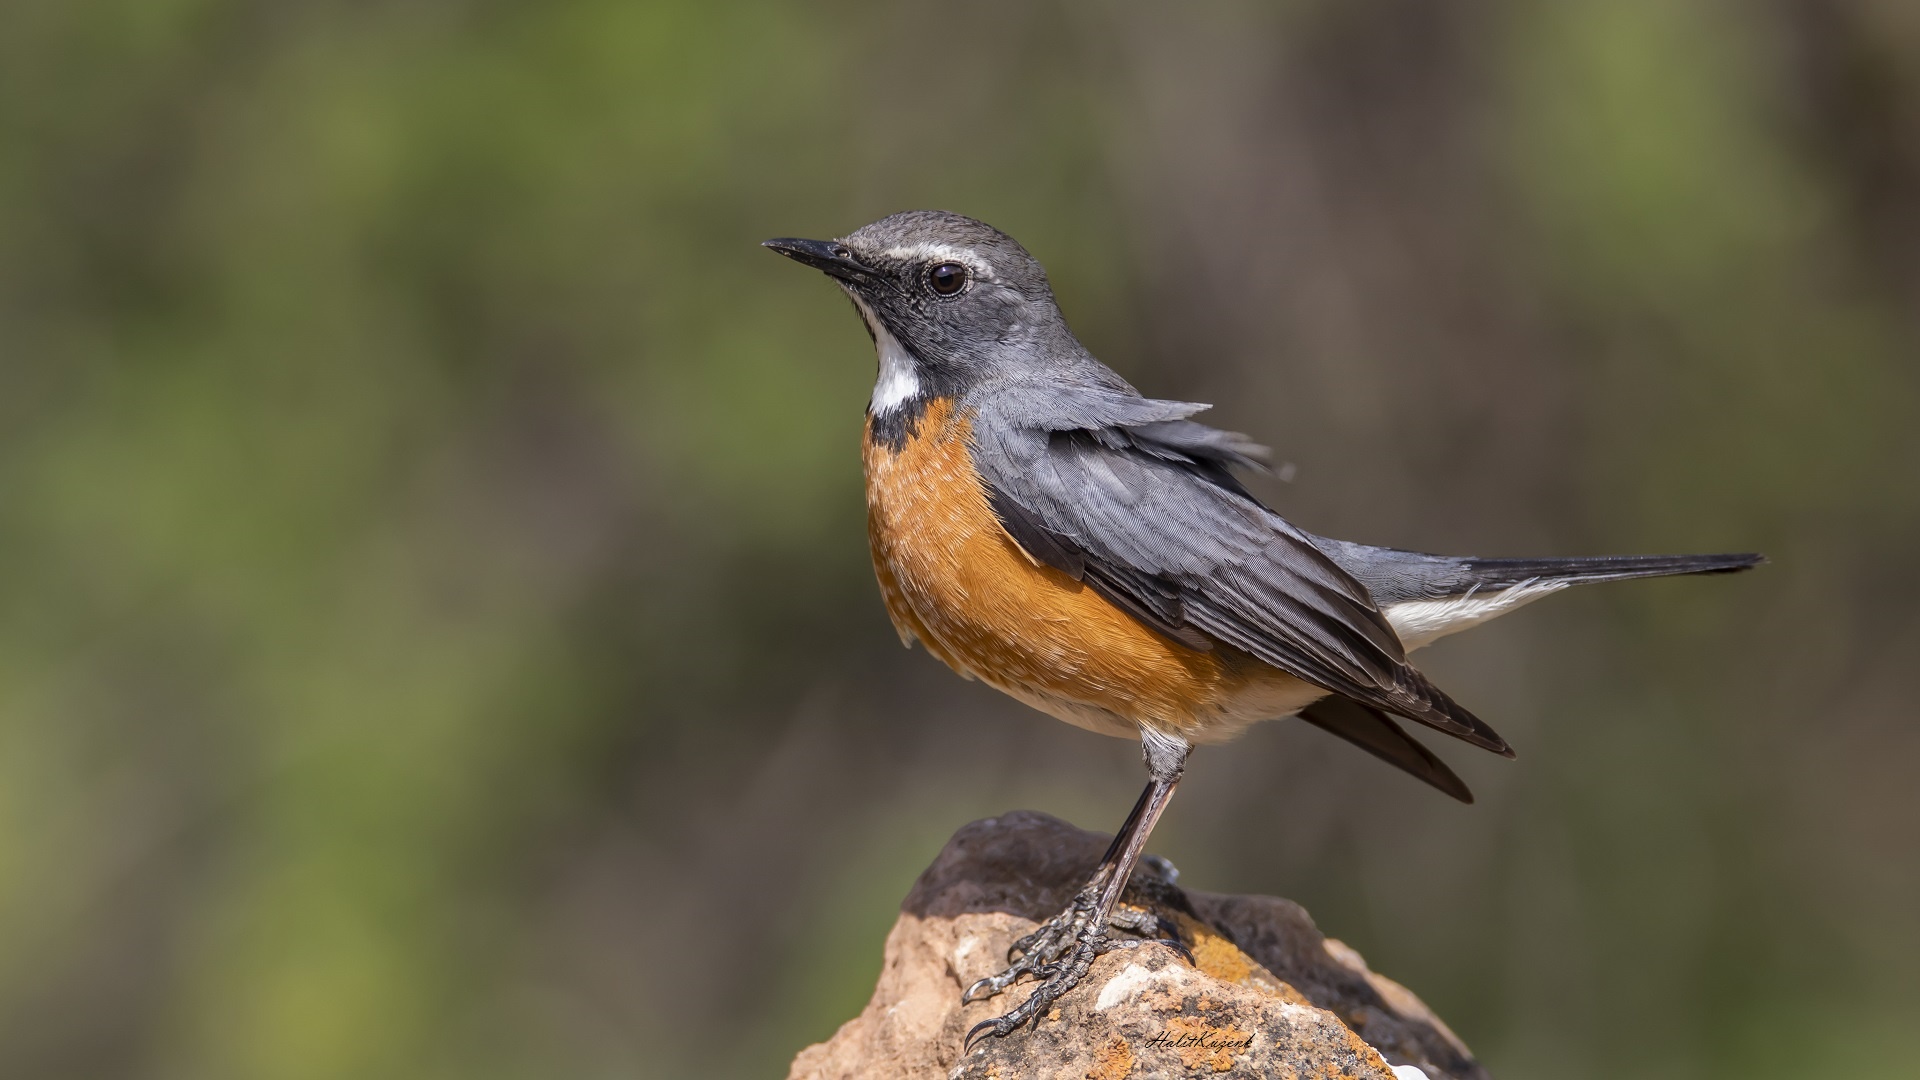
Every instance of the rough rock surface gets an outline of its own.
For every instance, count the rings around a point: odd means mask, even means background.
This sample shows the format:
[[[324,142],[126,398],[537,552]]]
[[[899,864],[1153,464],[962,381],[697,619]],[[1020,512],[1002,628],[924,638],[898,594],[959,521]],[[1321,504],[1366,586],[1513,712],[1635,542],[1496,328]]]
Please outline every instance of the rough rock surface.
[[[803,1049],[792,1065],[788,1080],[868,1080],[872,1078],[1063,1078],[1247,1077],[1484,1080],[1486,1074],[1461,1042],[1409,990],[1369,970],[1357,952],[1320,934],[1304,910],[1286,899],[1183,892],[1144,862],[1123,902],[1152,909],[1179,925],[1198,962],[1192,966],[1167,947],[1149,946],[1110,953],[1038,1025],[983,1044],[962,1059],[963,1036],[974,1024],[1010,1009],[1036,985],[1025,981],[996,998],[962,1007],[959,994],[972,982],[1003,967],[1009,943],[1062,908],[1104,851],[1108,839],[1038,813],[1019,811],[963,826],[915,884],[886,943],[882,973],[870,1004],[826,1042]]]

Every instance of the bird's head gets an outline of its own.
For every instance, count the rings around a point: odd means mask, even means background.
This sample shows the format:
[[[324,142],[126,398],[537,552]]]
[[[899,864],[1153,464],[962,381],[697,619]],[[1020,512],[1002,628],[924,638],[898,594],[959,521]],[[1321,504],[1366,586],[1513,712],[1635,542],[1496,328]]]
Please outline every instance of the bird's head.
[[[981,221],[942,211],[907,211],[880,219],[836,240],[772,239],[763,245],[829,275],[850,295],[880,352],[881,378],[872,404],[876,414],[914,394],[956,392],[998,372],[1047,363],[1047,358],[1080,352],[1060,315],[1042,265],[1015,240]]]

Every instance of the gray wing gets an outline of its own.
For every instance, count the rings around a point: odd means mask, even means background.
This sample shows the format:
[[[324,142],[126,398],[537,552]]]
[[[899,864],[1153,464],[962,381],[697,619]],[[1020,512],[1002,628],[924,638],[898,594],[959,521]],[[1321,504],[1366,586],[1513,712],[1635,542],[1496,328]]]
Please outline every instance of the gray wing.
[[[1035,558],[1084,581],[1149,626],[1194,646],[1225,643],[1299,678],[1374,708],[1420,722],[1493,751],[1511,755],[1503,739],[1437,689],[1407,663],[1403,647],[1362,584],[1323,553],[1308,536],[1253,499],[1227,472],[1228,465],[1252,463],[1254,447],[1244,439],[1183,418],[1193,407],[1135,398],[1129,410],[1102,399],[1100,408],[1043,414],[1030,396],[1012,408],[977,405],[974,423],[975,461],[994,509],[1007,531]]]

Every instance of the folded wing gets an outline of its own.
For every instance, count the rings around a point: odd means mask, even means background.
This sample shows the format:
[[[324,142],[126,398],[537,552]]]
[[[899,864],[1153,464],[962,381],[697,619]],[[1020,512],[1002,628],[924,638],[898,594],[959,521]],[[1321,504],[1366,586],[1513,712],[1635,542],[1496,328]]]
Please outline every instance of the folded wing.
[[[975,459],[993,508],[1010,535],[1033,557],[1074,576],[1157,630],[1196,648],[1225,643],[1288,673],[1382,712],[1412,719],[1487,749],[1512,756],[1504,740],[1408,665],[1403,647],[1363,585],[1320,551],[1308,536],[1253,499],[1227,472],[1228,465],[1255,464],[1259,449],[1243,438],[1184,419],[1195,407],[1137,398],[1118,406],[1108,397],[1095,397],[1098,408],[1041,412],[1030,398],[1004,408],[991,403],[974,406]]]

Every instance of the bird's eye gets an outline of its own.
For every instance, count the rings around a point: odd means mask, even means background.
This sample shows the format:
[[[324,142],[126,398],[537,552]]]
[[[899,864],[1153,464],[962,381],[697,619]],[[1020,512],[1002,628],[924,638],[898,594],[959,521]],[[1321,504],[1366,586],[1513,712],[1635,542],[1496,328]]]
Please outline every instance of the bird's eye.
[[[935,265],[928,270],[928,282],[931,289],[937,294],[943,296],[951,296],[959,292],[967,284],[967,269],[958,263],[948,262]]]

